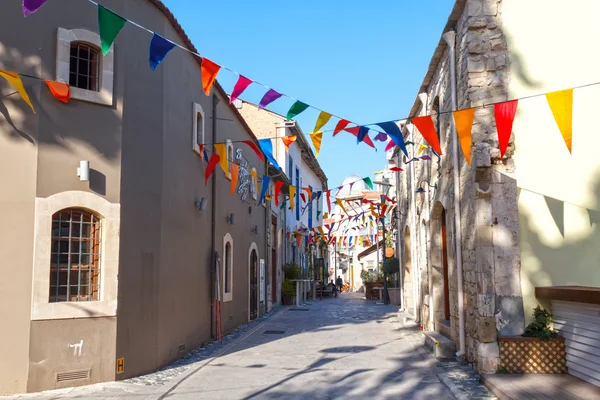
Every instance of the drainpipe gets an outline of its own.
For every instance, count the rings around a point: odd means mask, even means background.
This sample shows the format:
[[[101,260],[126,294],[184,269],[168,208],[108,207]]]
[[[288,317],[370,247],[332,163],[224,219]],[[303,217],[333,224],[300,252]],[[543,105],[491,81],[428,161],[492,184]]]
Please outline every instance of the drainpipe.
[[[211,248],[212,250],[210,268],[211,286],[211,297],[210,322],[212,339],[217,336],[215,329],[215,308],[216,296],[217,296],[215,284],[216,277],[215,273],[217,256],[216,241],[216,173],[212,173],[211,214]],[[212,143],[217,143],[217,135],[216,131],[217,125],[217,118],[216,107],[220,100],[215,94],[213,94],[212,101]]]
[[[419,319],[417,304],[417,295],[418,267],[417,269],[418,262],[416,256],[416,213],[415,182],[415,162],[410,163],[410,179],[411,183],[410,187],[411,203],[411,250],[410,248],[411,254],[412,282],[413,286],[413,309],[416,323],[420,323]],[[414,143],[414,125],[410,124],[408,130],[410,134],[409,140]],[[415,157],[416,146],[411,146],[412,149],[411,154],[411,159]]]
[[[452,122],[452,140],[453,162],[453,182],[454,190],[455,224],[456,257],[457,265],[458,293],[459,331],[460,348],[456,355],[458,357],[465,355],[465,330],[464,307],[463,278],[462,253],[462,239],[461,222],[459,168],[458,157],[458,142],[455,124]],[[452,31],[444,33],[443,37],[449,47],[450,63],[451,98],[453,111],[457,109],[455,59],[455,45],[456,33]]]
[[[400,200],[400,174],[396,171],[396,199],[397,203],[396,210],[397,215],[396,224],[397,233],[396,242],[396,256],[398,260],[401,260],[400,253],[401,255],[401,247],[402,243],[401,240],[400,219],[401,215],[400,208],[401,203]],[[400,289],[399,291],[401,307],[401,311],[404,311],[403,283],[403,275],[401,270],[399,276],[399,285]],[[400,151],[399,147],[396,156],[396,166],[399,167],[401,158],[400,157]]]

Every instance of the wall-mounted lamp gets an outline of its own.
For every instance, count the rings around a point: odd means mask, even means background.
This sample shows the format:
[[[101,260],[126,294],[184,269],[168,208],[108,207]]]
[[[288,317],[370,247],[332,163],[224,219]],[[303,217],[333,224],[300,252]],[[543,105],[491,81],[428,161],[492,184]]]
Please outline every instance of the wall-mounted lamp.
[[[437,189],[437,184],[431,185],[429,182],[425,181],[420,182],[422,183],[426,183],[429,187],[436,189]],[[420,187],[414,192],[417,193],[423,193],[426,191],[421,187]]]
[[[252,228],[252,233],[257,234],[258,234],[258,225],[254,225]]]
[[[235,214],[231,213],[226,216],[226,222],[231,225],[233,225],[235,224],[235,220],[234,215]]]
[[[206,209],[206,204],[207,202],[205,198],[203,196],[200,200],[196,200],[194,204],[196,208],[198,208],[199,211],[205,211]]]
[[[81,182],[82,181],[89,181],[89,161],[83,160],[81,160],[78,168],[77,169],[77,174],[79,177]]]

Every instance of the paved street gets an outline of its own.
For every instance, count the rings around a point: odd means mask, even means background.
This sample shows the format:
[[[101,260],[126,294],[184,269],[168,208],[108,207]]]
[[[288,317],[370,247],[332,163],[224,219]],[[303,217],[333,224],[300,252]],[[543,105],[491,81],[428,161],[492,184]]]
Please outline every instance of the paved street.
[[[441,381],[438,363],[419,349],[418,334],[414,329],[401,326],[396,317],[397,307],[377,305],[374,301],[365,301],[361,294],[345,294],[338,298],[314,301],[301,309],[281,307],[263,319],[247,326],[227,338],[223,346],[209,346],[160,372],[122,382],[117,382],[12,398],[59,399],[65,398],[192,399],[393,399],[453,399],[453,395]],[[479,383],[469,378],[467,383],[481,390]],[[491,398],[484,395],[469,396],[468,398]]]

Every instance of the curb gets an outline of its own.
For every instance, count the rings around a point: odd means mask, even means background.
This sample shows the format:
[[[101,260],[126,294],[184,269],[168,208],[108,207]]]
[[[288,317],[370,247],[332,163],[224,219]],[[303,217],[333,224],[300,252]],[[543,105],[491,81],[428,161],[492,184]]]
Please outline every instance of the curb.
[[[161,400],[165,398],[182,383],[200,370],[228,352],[234,347],[260,329],[266,324],[285,313],[290,307],[284,307],[283,309],[277,312],[270,317],[236,340],[220,349],[212,356],[200,362],[199,365],[188,373],[182,375],[174,379],[162,388],[162,392],[149,395],[144,399],[151,400]]]

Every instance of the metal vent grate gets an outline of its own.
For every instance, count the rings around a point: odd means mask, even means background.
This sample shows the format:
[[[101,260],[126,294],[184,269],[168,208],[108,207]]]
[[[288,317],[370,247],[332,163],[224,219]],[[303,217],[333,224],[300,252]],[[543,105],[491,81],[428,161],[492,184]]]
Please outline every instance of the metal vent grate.
[[[178,347],[178,352],[181,352],[186,351],[186,345],[184,344],[180,344]]]
[[[56,378],[56,382],[62,382],[76,380],[90,379],[91,370],[75,370],[77,371],[72,371],[57,373]]]
[[[286,332],[283,330],[266,330],[268,331],[264,331],[263,334],[283,334]]]

